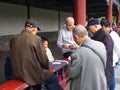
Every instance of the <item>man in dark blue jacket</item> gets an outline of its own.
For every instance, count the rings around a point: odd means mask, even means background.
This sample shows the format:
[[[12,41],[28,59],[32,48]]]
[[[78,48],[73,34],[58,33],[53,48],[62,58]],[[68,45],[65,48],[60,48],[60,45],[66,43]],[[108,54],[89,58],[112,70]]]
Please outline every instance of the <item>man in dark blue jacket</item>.
[[[108,88],[110,88],[110,84],[109,83],[111,82],[112,76],[112,72],[113,58],[113,46],[114,44],[112,39],[110,35],[108,34],[110,33],[104,32],[106,31],[102,29],[104,28],[102,28],[98,19],[93,19],[89,21],[88,20],[88,25],[87,26],[89,30],[89,31],[93,33],[93,35],[92,39],[103,42],[106,48],[107,54],[107,59],[105,71],[106,76],[107,80]]]

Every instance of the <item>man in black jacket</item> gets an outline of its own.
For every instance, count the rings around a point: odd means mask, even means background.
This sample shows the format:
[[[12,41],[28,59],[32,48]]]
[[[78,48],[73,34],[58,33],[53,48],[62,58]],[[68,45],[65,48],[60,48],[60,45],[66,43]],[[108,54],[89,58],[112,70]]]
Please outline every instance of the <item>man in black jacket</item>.
[[[106,48],[107,54],[107,60],[106,64],[105,73],[106,75],[108,88],[110,88],[110,84],[109,83],[111,82],[112,76],[112,72],[113,58],[113,46],[114,44],[112,39],[110,35],[108,34],[110,33],[104,32],[106,31],[102,29],[104,28],[102,28],[98,19],[93,19],[89,21],[88,20],[88,25],[87,26],[89,31],[93,33],[93,35],[92,39],[103,42]]]

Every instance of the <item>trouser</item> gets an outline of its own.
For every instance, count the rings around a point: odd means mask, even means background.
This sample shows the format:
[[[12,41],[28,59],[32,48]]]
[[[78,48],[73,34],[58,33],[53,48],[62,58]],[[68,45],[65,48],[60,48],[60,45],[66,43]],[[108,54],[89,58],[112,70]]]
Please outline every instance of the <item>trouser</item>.
[[[107,90],[115,90],[116,82],[115,77],[114,66],[112,69],[112,77],[111,81],[108,82],[107,85],[108,83],[108,87],[109,89]]]
[[[59,84],[59,83],[57,75],[53,74],[52,74],[48,80],[46,80],[45,85],[47,89],[48,90],[63,90]]]
[[[67,52],[63,54],[64,59],[65,58],[68,58],[70,56],[72,56],[70,55],[74,52]]]
[[[58,77],[54,74],[52,74],[49,78],[49,79],[44,82],[43,85],[44,85],[46,89],[45,90],[47,89],[48,90],[63,90],[59,84],[58,79]],[[27,90],[44,90],[42,88],[43,88],[41,84],[37,84],[39,85],[32,86],[26,89]]]

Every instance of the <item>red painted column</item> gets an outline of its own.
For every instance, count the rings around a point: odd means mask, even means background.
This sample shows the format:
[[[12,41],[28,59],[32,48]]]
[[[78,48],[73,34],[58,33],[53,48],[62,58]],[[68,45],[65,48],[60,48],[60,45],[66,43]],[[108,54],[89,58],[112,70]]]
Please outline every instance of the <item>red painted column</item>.
[[[110,23],[112,26],[112,11],[113,5],[112,7],[113,3],[113,0],[109,0],[108,4],[107,13],[107,17],[106,15],[107,21],[108,19]]]
[[[74,7],[73,16],[75,20],[75,25],[80,24],[85,26],[86,18],[86,0],[74,0]]]
[[[118,7],[117,19],[117,23],[120,22],[120,7]]]

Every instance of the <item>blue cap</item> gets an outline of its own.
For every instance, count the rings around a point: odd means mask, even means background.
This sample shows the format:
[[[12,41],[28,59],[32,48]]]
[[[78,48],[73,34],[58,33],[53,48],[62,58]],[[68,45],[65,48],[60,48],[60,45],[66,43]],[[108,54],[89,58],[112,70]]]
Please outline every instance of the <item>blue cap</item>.
[[[92,25],[99,25],[100,23],[98,19],[93,19],[89,21],[88,22],[87,27],[91,26]]]

